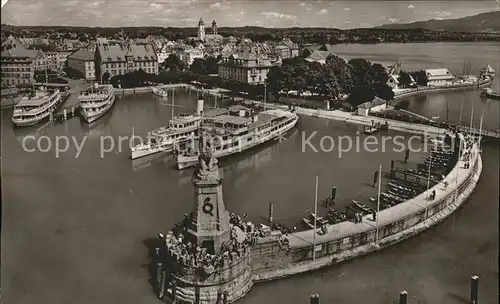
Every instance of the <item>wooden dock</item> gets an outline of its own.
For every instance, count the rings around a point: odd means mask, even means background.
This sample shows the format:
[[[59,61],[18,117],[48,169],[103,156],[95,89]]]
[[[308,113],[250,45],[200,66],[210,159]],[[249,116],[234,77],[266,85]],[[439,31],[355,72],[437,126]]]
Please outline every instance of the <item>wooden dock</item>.
[[[368,134],[372,134],[380,130],[388,130],[389,126],[387,122],[384,124],[383,124],[380,122],[374,123],[372,120],[372,125],[369,126],[365,125],[363,127],[363,133]]]
[[[51,121],[59,121],[63,122],[70,118],[78,116],[79,110],[79,105],[80,103],[78,99],[77,94],[72,94],[70,93],[62,98],[66,98],[65,99],[57,112],[53,114],[51,114],[51,118],[50,116]]]

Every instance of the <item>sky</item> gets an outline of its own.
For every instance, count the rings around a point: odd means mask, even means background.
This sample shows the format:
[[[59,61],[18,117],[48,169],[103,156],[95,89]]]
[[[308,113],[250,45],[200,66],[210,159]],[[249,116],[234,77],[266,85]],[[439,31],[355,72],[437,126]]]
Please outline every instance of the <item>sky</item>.
[[[480,1],[334,1],[281,1],[249,0],[243,1],[221,0],[7,0],[2,0],[1,18],[3,23],[14,25],[50,25],[112,27],[133,26],[196,27],[199,19],[203,18],[208,27],[215,18],[219,27],[257,26],[268,27],[324,27],[345,29],[349,28],[370,27],[391,23],[405,23],[433,19],[452,19],[499,9],[500,0]]]

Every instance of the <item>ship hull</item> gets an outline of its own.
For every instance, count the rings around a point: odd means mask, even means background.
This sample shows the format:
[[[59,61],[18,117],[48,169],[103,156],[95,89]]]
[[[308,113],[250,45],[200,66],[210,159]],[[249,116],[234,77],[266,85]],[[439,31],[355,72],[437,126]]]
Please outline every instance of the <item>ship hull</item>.
[[[171,152],[173,147],[172,143],[171,145],[166,145],[159,147],[148,148],[133,150],[131,154],[131,159],[136,159],[147,156],[155,154],[162,152]]]
[[[254,147],[258,146],[272,140],[278,139],[289,131],[294,128],[298,120],[298,116],[278,133],[273,134],[266,138],[265,137],[260,140],[250,145],[237,149],[230,149],[223,151],[215,151],[213,154],[215,158],[221,158],[236,154],[250,149]],[[199,155],[192,155],[188,156],[182,155],[176,155],[175,158],[177,169],[182,170],[194,166],[198,163]]]
[[[33,126],[35,125],[49,120],[50,116],[50,111],[56,112],[62,104],[63,100],[64,99],[60,96],[58,100],[51,106],[49,112],[48,112],[39,118],[30,120],[12,120],[14,127],[19,128]]]
[[[106,106],[106,107],[99,111],[95,113],[89,114],[82,108],[80,108],[81,116],[86,123],[90,124],[96,121],[102,117],[113,107],[115,101],[115,97],[116,96],[112,95],[110,101]]]

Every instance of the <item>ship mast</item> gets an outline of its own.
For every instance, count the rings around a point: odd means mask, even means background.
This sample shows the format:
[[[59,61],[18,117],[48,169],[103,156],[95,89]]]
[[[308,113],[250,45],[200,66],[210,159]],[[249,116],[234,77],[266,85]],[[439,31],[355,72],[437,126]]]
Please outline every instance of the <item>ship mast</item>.
[[[174,105],[175,107],[174,102],[175,88],[172,88],[172,108],[171,119],[175,118],[174,117]]]
[[[313,240],[313,251],[312,255],[313,257],[313,261],[315,261],[315,257],[316,245],[315,247],[316,241],[316,234],[317,216],[317,206],[318,188],[318,176],[316,176],[315,191],[315,198],[314,215],[314,219]]]
[[[380,163],[379,167],[378,184],[377,203],[376,223],[376,244],[378,244],[379,240],[379,219],[380,205],[380,201],[381,183],[381,176],[382,166]]]

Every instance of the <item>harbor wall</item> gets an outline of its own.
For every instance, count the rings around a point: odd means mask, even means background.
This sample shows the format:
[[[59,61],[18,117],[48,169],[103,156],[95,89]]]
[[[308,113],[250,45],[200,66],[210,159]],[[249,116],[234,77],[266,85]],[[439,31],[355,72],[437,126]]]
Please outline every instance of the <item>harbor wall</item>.
[[[318,269],[389,246],[415,235],[435,225],[447,217],[462,205],[472,192],[478,180],[482,170],[482,162],[476,145],[474,145],[470,170],[462,168],[464,161],[459,161],[455,167],[445,179],[452,182],[446,191],[440,190],[441,194],[433,201],[427,201],[425,192],[410,201],[405,202],[380,212],[380,223],[378,231],[378,245],[376,238],[377,231],[375,222],[371,221],[370,216],[363,217],[363,224],[345,223],[349,225],[356,225],[355,233],[349,234],[342,233],[342,229],[336,229],[335,225],[340,227],[343,223],[332,225],[329,229],[331,235],[330,239],[317,241],[315,247],[315,260],[313,261],[313,247],[311,243],[305,240],[304,234],[312,235],[312,230],[300,233],[290,234],[289,238],[304,238],[304,243],[290,247],[289,251],[281,249],[277,239],[272,240],[268,239],[255,248],[256,252],[252,252],[253,264],[252,262],[253,278],[255,282],[271,280]],[[410,212],[394,212],[398,208],[409,208],[414,209]],[[438,184],[432,188],[437,191],[442,185]],[[457,180],[453,180],[457,174]],[[384,211],[388,217],[384,217]]]
[[[437,93],[457,91],[472,90],[478,88],[477,84],[458,84],[454,85],[439,86],[425,87],[421,87],[397,94],[396,93],[393,100],[395,101],[409,97],[422,94],[431,93]],[[490,86],[493,82],[493,78],[490,78],[487,80],[479,83],[479,87],[482,88]]]

